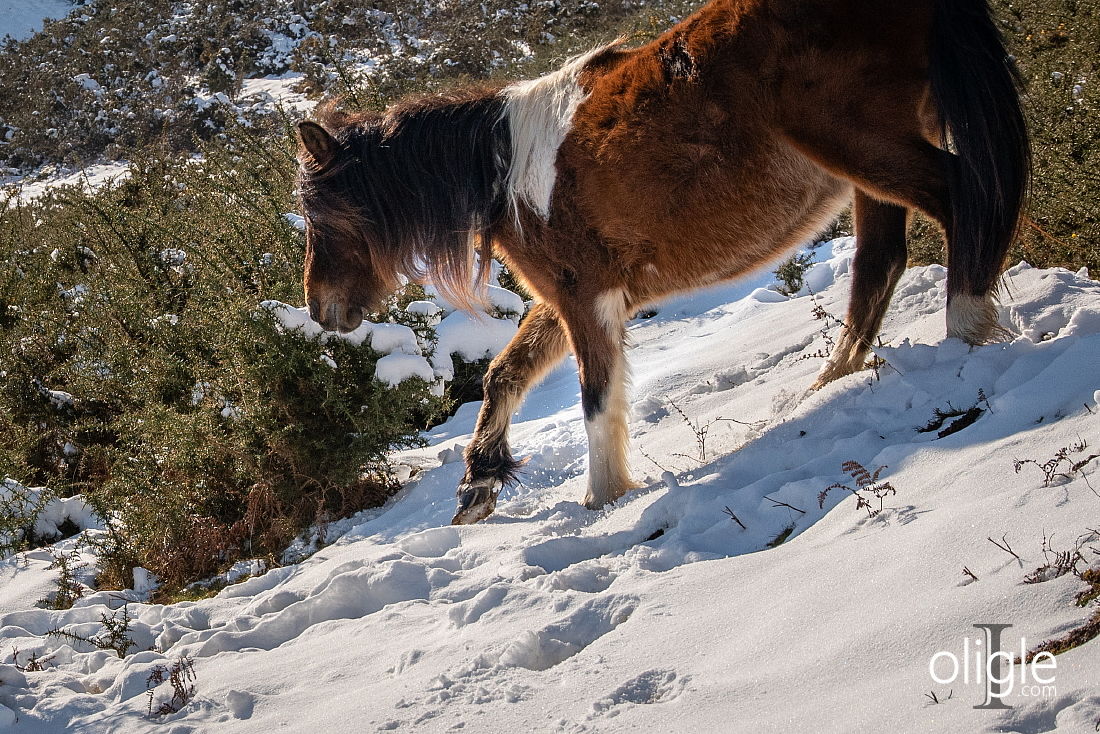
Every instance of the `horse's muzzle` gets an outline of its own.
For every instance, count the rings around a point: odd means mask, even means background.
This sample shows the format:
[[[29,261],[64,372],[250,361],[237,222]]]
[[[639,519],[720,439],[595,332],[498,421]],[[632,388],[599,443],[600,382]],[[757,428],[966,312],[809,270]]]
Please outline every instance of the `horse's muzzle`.
[[[363,308],[356,306],[350,306],[334,301],[323,305],[316,299],[310,299],[308,305],[311,318],[318,323],[326,330],[344,333],[352,331],[360,325],[364,318]]]

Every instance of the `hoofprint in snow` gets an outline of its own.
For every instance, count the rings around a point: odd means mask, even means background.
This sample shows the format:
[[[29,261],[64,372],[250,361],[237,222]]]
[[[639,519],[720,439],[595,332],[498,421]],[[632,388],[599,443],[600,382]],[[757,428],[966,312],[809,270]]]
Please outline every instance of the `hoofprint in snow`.
[[[228,587],[212,599],[166,606],[129,603],[136,653],[124,658],[45,634],[59,625],[91,636],[121,603],[111,591],[93,594],[66,612],[28,608],[0,613],[0,726],[17,733],[183,731],[536,731],[1093,732],[1100,715],[1100,640],[1057,656],[1052,684],[1021,686],[1019,665],[1004,710],[981,710],[984,686],[963,679],[964,649],[975,659],[976,624],[1007,624],[1000,645],[1010,652],[1065,633],[1094,612],[1072,604],[1081,584],[1070,574],[1035,584],[1021,583],[1044,559],[1042,544],[1065,551],[1100,521],[1100,500],[1085,481],[1098,463],[1046,485],[1040,469],[1014,460],[1051,458],[1063,447],[1100,445],[1100,285],[1082,273],[1015,266],[1004,277],[1003,323],[1021,335],[1012,342],[975,348],[943,338],[945,269],[931,265],[906,272],[884,326],[880,381],[863,371],[809,394],[824,343],[814,305],[841,316],[847,297],[852,242],[841,240],[819,250],[827,258],[809,272],[807,293],[787,299],[758,281],[725,286],[666,303],[655,318],[631,322],[634,415],[632,464],[644,487],[601,512],[581,508],[587,457],[574,363],[568,362],[534,390],[513,422],[513,447],[529,460],[520,486],[502,493],[496,514],[474,527],[447,526],[477,406],[468,405],[427,436],[431,447],[398,456],[420,473],[388,506],[333,525],[328,546],[306,559]],[[194,659],[196,697],[176,714],[147,719],[149,674],[183,655]],[[836,482],[857,486],[840,465],[856,460],[896,489],[873,518],[846,489],[821,492]],[[948,436],[918,432],[939,409],[978,405],[978,420]],[[39,563],[12,558],[0,568],[0,601],[27,579],[50,579]],[[42,672],[21,672],[12,666],[12,651],[55,655]],[[704,451],[680,410],[698,427],[709,426]],[[1020,561],[986,540],[1006,538]],[[166,682],[153,691],[154,704],[171,696]],[[790,538],[773,550],[765,547],[790,526]],[[948,655],[961,662],[953,681]]]

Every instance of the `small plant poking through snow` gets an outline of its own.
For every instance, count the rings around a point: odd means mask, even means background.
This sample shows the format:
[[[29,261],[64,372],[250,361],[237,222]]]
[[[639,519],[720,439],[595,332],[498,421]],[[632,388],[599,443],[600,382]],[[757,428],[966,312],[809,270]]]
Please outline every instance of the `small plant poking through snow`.
[[[795,252],[782,262],[774,272],[779,283],[778,292],[787,296],[791,296],[799,292],[804,286],[804,278],[807,271],[813,263],[813,252]]]
[[[38,652],[32,652],[28,654],[26,662],[20,664],[19,660],[20,650],[13,646],[12,651],[12,665],[19,671],[24,673],[29,672],[40,672],[46,670],[46,664],[52,661],[56,654],[50,654],[40,658]]]
[[[101,614],[100,619],[105,631],[95,636],[89,637],[60,628],[50,630],[45,634],[75,642],[88,644],[98,649],[114,651],[119,658],[125,658],[131,648],[137,647],[137,643],[131,637],[131,626],[133,619],[128,610],[128,606],[123,606],[119,612],[113,615]]]
[[[949,401],[946,408],[934,408],[933,417],[923,426],[916,429],[920,433],[926,433],[936,431],[938,438],[942,438],[965,429],[977,421],[987,410],[992,413],[992,409],[988,399],[983,389],[979,388],[976,401],[969,407],[965,409],[955,408]],[[945,427],[944,425],[950,418],[958,418]],[[979,407],[984,404],[985,408]]]
[[[847,461],[842,464],[842,470],[852,476],[856,484],[855,488],[838,482],[826,487],[818,496],[819,508],[823,508],[828,494],[832,489],[841,489],[851,492],[857,499],[857,509],[866,509],[869,517],[876,517],[883,509],[883,500],[890,495],[896,495],[896,489],[888,482],[878,482],[880,473],[888,467],[884,465],[880,466],[872,473],[857,461]],[[873,508],[871,498],[878,500],[878,509]]]
[[[1070,481],[1079,473],[1091,490],[1096,492],[1088,478],[1082,471],[1091,461],[1100,458],[1100,454],[1092,454],[1082,459],[1076,460],[1069,455],[1084,453],[1087,447],[1087,441],[1078,437],[1080,441],[1070,446],[1060,448],[1053,457],[1041,463],[1033,459],[1018,459],[1014,461],[1014,470],[1018,474],[1026,464],[1033,464],[1045,473],[1044,486],[1050,486],[1056,479],[1061,478]]]
[[[161,716],[177,713],[193,699],[196,691],[194,683],[196,679],[192,658],[183,654],[169,667],[162,665],[155,666],[150,673],[146,683],[148,700],[147,713],[148,717]],[[161,701],[155,709],[156,689],[167,680],[173,690],[170,698]]]
[[[706,444],[710,428],[715,424],[721,422],[730,422],[756,429],[761,427],[760,423],[748,423],[731,418],[717,417],[705,423],[691,420],[681,408],[674,402],[670,400],[668,402],[693,432],[695,436],[697,449],[697,455],[692,457],[682,453],[676,453],[672,455],[696,460],[701,463],[705,463],[707,459]]]
[[[1037,568],[1024,579],[1025,584],[1041,583],[1072,573],[1080,578],[1081,574],[1077,569],[1078,564],[1087,562],[1081,551],[1085,544],[1097,539],[1100,535],[1096,530],[1077,538],[1073,548],[1062,551],[1055,550],[1051,545],[1052,536],[1044,536],[1041,547],[1044,559],[1043,565]]]
[[[71,608],[76,601],[84,596],[85,587],[76,579],[76,573],[88,566],[81,562],[79,551],[74,550],[68,553],[57,551],[50,551],[54,559],[48,569],[56,569],[60,572],[56,582],[56,590],[47,598],[40,601],[40,605],[49,609],[62,610]]]

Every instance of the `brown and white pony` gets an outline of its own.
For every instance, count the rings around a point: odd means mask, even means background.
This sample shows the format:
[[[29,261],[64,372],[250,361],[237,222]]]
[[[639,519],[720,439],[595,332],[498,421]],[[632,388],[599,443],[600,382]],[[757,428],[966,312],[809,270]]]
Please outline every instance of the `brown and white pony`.
[[[905,235],[908,212],[919,209],[943,226],[949,256],[947,334],[979,345],[998,333],[995,293],[1000,268],[1021,216],[1029,175],[1029,146],[1013,69],[985,0],[715,0],[652,42],[633,50],[615,44],[586,53],[540,79],[405,101],[380,114],[328,112],[300,126],[300,194],[306,221],[305,294],[312,316],[328,329],[351,330],[396,288],[399,273],[429,277],[454,303],[475,303],[474,252],[501,257],[538,299],[510,344],[491,364],[484,378],[484,401],[466,460],[454,523],[473,523],[492,513],[500,487],[517,479],[507,437],[509,420],[527,390],[572,349],[577,359],[589,448],[588,508],[600,507],[630,490],[624,323],[640,307],[670,294],[733,278],[776,258],[811,237],[853,198],[858,243],[845,331],[817,381],[817,387],[861,368],[907,260]]]

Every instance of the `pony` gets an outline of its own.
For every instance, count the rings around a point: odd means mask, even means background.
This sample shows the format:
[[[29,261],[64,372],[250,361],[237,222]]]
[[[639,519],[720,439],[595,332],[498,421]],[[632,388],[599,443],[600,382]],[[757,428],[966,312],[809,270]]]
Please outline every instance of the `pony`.
[[[348,113],[333,105],[298,126],[300,202],[306,223],[304,291],[311,316],[329,330],[351,331],[397,287],[400,275],[430,279],[449,301],[467,307],[477,302],[490,256],[499,257],[536,299],[510,344],[491,363],[483,378],[484,398],[466,458],[453,523],[475,523],[493,512],[500,489],[516,481],[519,467],[508,446],[509,420],[527,391],[572,349],[577,362],[590,456],[585,507],[597,509],[635,487],[627,465],[628,415],[625,321],[640,308],[671,294],[735,278],[807,241],[851,201],[858,242],[845,327],[814,388],[861,369],[907,260],[907,217],[919,209],[943,228],[948,258],[946,334],[977,346],[999,337],[995,296],[1003,260],[1019,225],[1029,183],[1030,149],[1019,97],[1019,80],[985,0],[713,0],[653,41],[632,49],[618,41],[570,60],[555,71],[534,80],[467,88],[403,101],[381,113]]]

